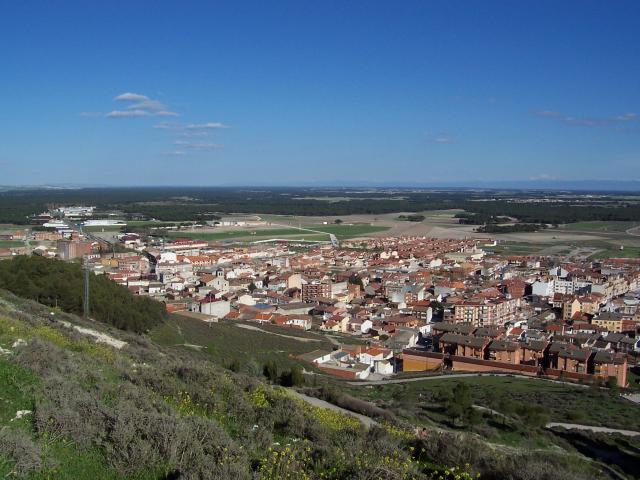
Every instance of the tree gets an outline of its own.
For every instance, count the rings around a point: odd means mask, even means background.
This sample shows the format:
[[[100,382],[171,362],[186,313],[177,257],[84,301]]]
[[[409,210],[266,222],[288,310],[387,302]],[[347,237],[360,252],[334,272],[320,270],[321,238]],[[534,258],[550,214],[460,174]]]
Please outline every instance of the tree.
[[[253,293],[257,288],[257,287],[254,282],[251,282],[249,286],[248,287],[249,292]]]
[[[457,383],[451,391],[441,393],[440,400],[443,404],[446,413],[451,419],[453,424],[455,425],[457,420],[463,418],[467,420],[471,419],[476,420],[477,417],[473,417],[473,401],[470,388],[466,383]]]
[[[341,224],[344,222],[340,219],[335,219],[334,222],[336,224]]]
[[[282,386],[289,387],[298,386],[304,384],[304,378],[301,367],[296,365],[289,370],[283,372],[279,379]]]
[[[278,367],[275,361],[268,361],[263,368],[263,375],[270,381],[275,383],[278,379]]]

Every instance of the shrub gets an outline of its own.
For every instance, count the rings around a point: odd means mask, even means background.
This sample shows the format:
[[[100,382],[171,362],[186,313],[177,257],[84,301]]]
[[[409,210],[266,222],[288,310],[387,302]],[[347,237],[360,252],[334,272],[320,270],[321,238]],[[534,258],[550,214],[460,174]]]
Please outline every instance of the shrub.
[[[40,469],[42,466],[41,452],[39,446],[34,443],[29,434],[21,430],[15,429],[11,429],[5,426],[0,428],[0,459],[0,468],[3,463],[2,456],[6,456],[9,460],[11,471],[15,476],[21,477],[26,475],[30,472]]]

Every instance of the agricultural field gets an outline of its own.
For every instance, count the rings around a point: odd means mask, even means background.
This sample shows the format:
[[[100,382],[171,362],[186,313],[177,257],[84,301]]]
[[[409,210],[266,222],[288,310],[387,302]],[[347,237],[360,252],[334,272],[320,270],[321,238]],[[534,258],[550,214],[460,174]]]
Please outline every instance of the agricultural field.
[[[501,255],[508,255],[521,256],[539,254],[545,247],[545,245],[540,243],[536,243],[502,242],[495,246],[483,247],[485,251]]]
[[[630,229],[640,225],[638,222],[623,222],[615,221],[611,222],[601,221],[595,221],[591,222],[580,222],[561,225],[562,230],[593,232],[625,232]]]
[[[303,228],[307,228],[314,230],[336,235],[339,238],[350,238],[360,236],[365,236],[372,233],[383,232],[390,229],[389,227],[364,224],[341,224],[339,225],[304,225]]]
[[[349,238],[366,235],[370,233],[385,231],[389,227],[365,225],[305,225],[302,229],[298,228],[276,228],[270,229],[250,228],[216,231],[177,231],[168,233],[168,237],[179,238],[190,238],[208,241],[216,241],[232,239],[249,239],[256,240],[272,238],[283,238],[295,240],[303,239],[315,241],[328,240],[328,234],[334,234],[339,238]],[[324,232],[326,235],[317,232]]]
[[[234,361],[248,363],[251,359],[261,365],[271,359],[283,368],[299,363],[291,358],[289,354],[296,355],[319,349],[332,349],[332,344],[322,336],[284,328],[264,326],[254,326],[264,331],[241,328],[237,324],[223,321],[209,324],[199,320],[175,314],[168,321],[152,330],[150,335],[153,340],[164,346],[195,349],[222,365],[227,365]]]
[[[9,248],[25,246],[23,241],[15,240],[0,240],[0,248]]]
[[[626,246],[622,251],[618,248],[614,249],[607,249],[596,252],[591,258],[594,259],[621,258],[640,258],[640,247]]]

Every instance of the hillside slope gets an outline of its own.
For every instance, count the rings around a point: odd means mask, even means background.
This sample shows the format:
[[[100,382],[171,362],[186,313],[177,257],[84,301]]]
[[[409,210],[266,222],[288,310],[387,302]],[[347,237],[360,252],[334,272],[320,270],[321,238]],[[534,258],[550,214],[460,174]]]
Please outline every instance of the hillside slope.
[[[425,440],[416,439],[408,425],[387,423],[368,429],[352,417],[306,404],[285,389],[267,384],[262,377],[242,375],[220,368],[196,352],[164,348],[139,335],[118,330],[58,312],[51,316],[51,309],[0,290],[0,446],[0,476],[42,479],[158,479],[189,478],[220,479],[385,479],[472,478],[479,472],[483,478],[598,478],[602,475],[579,457],[564,455],[536,458],[535,453],[494,451],[472,436],[462,433],[430,432]],[[101,337],[87,330],[79,331],[74,326],[100,330]],[[451,469],[469,463],[465,469]]]

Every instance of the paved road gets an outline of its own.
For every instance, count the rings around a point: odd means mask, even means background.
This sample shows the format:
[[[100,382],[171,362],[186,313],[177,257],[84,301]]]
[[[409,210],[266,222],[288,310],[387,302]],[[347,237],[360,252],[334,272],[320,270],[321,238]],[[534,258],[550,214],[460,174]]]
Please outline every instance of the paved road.
[[[367,427],[378,425],[378,422],[369,417],[345,409],[320,399],[308,396],[291,389],[287,389],[291,394],[316,407],[325,408],[355,417],[363,423]]]
[[[591,431],[601,433],[615,433],[620,434],[626,436],[640,436],[640,432],[628,430],[607,428],[588,425],[576,424],[563,423],[551,422],[546,425],[546,429],[547,428],[559,427],[571,430],[573,429],[576,430]]]
[[[542,378],[522,375],[509,374],[465,373],[461,373],[459,374],[455,374],[435,375],[398,379],[367,381],[355,381],[347,382],[347,384],[357,386],[366,386],[407,383],[420,381],[439,380],[456,378],[479,377],[512,377],[522,379],[545,381],[579,388],[589,388],[589,386],[570,382],[564,382]]]

